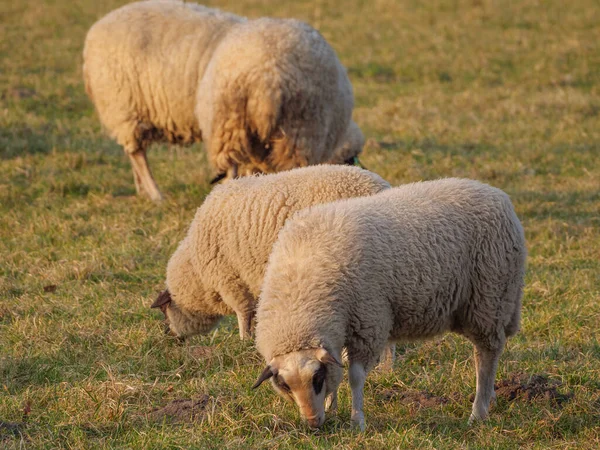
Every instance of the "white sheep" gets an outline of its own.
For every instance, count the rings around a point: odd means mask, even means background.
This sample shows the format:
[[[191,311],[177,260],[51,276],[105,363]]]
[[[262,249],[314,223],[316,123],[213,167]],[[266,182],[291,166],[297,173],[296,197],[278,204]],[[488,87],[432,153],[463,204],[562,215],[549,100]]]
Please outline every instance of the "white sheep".
[[[526,252],[523,231],[508,196],[500,190],[475,181],[453,178],[405,185],[367,198],[344,200],[310,208],[297,214],[282,228],[269,260],[256,315],[256,346],[268,364],[253,387],[270,378],[278,393],[296,402],[311,427],[320,427],[325,419],[324,398],[335,406],[342,373],[340,362],[342,347],[348,348],[349,378],[352,393],[352,421],[364,431],[363,388],[367,373],[372,369],[387,342],[429,338],[450,330],[463,335],[474,343],[477,381],[476,395],[470,420],[486,418],[493,393],[498,360],[507,338],[516,333],[519,325]]]
[[[319,33],[308,25],[297,20],[263,18],[252,20],[195,4],[176,1],[154,0],[129,4],[109,13],[92,26],[85,40],[83,69],[86,91],[94,103],[102,124],[129,156],[138,193],[143,192],[156,201],[162,198],[147,163],[146,150],[150,143],[161,140],[184,144],[204,140],[211,163],[220,175],[216,179],[260,172],[273,172],[340,159],[335,153],[349,146],[356,155],[362,150],[362,142],[354,138],[355,130],[347,133],[348,126],[357,127],[351,120],[354,99],[349,79],[335,52]]]
[[[353,197],[371,195],[389,188],[389,184],[377,175],[357,167],[338,165],[319,165],[267,175],[246,177],[215,187],[198,210],[185,237],[169,261],[167,268],[166,290],[157,298],[151,307],[163,309],[172,333],[182,338],[210,331],[224,315],[237,313],[240,337],[249,338],[256,304],[271,248],[286,220],[298,211],[312,205]]]

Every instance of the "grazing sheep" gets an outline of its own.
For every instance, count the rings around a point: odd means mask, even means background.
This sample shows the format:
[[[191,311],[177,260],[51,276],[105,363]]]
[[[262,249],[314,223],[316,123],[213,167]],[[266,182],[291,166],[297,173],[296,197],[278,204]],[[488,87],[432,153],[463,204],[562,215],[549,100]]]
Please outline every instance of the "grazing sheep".
[[[240,178],[215,188],[197,211],[187,234],[167,265],[167,290],[157,298],[151,307],[160,307],[164,312],[172,332],[181,338],[210,331],[224,315],[237,313],[240,335],[243,339],[249,337],[256,304],[270,252],[280,230],[288,218],[298,211],[312,205],[353,197],[371,195],[389,188],[389,184],[377,175],[357,167],[329,165],[320,165],[268,175]]]
[[[260,172],[273,172],[336,160],[335,150],[351,146],[356,153],[356,129],[348,134],[349,143],[344,141],[351,119],[353,104],[352,86],[335,52],[316,30],[298,20],[262,18],[251,20],[191,3],[154,0],[129,4],[111,12],[92,26],[85,40],[83,73],[87,93],[94,103],[102,123],[109,133],[124,149],[131,161],[137,190],[158,201],[162,198],[147,163],[146,149],[154,140],[186,144],[204,139],[211,164],[219,174],[215,180]]]
[[[253,387],[271,377],[276,391],[295,402],[311,427],[320,427],[325,420],[324,401],[326,396],[335,405],[338,386],[343,376],[340,361],[343,346],[347,348],[352,399],[352,421],[364,431],[363,388],[367,373],[372,369],[387,342],[428,338],[450,330],[463,335],[474,343],[477,387],[470,420],[486,418],[493,393],[498,360],[507,338],[519,329],[522,290],[526,253],[523,231],[508,196],[500,190],[472,180],[445,179],[397,187],[368,198],[339,201],[310,208],[297,214],[282,229],[270,257],[256,314],[256,346],[268,364]]]

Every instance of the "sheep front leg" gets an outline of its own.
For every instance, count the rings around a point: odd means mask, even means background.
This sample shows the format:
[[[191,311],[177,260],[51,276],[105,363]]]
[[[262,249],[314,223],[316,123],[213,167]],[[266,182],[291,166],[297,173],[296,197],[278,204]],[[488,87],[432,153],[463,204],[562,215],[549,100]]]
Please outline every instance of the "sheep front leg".
[[[325,400],[325,410],[326,412],[330,412],[333,414],[337,414],[337,409],[338,405],[337,400],[337,389],[332,392],[329,393]]]
[[[355,362],[351,362],[349,370],[349,378],[352,394],[352,410],[351,417],[352,423],[360,428],[361,432],[365,432],[365,422],[363,409],[364,399],[364,386],[366,378],[366,372],[364,367],[361,363]]]
[[[139,149],[139,150],[128,153],[132,166],[134,174],[134,179],[138,195],[142,190],[152,201],[161,201],[163,197],[159,190],[150,170],[147,159],[145,149]]]
[[[388,343],[382,352],[380,358],[380,362],[378,366],[379,370],[383,372],[391,372],[395,361],[395,356],[396,344],[393,342],[388,342]]]
[[[242,281],[236,278],[223,279],[223,285],[220,290],[220,294],[223,302],[229,306],[237,315],[240,338],[243,340],[252,338],[253,322],[255,312],[256,300]]]
[[[498,365],[499,358],[502,352],[503,345],[500,345],[497,349],[491,350],[479,344],[475,344],[475,352],[474,350],[476,373],[476,394],[472,409],[472,413],[469,419],[469,425],[478,420],[483,420],[487,418],[489,410],[490,404],[495,398],[494,383]]]
[[[232,180],[238,178],[238,165],[234,163],[230,167],[227,171],[227,178],[228,180]]]
[[[252,323],[254,315],[254,311],[240,311],[236,312],[238,323],[240,338],[241,340],[252,339]]]

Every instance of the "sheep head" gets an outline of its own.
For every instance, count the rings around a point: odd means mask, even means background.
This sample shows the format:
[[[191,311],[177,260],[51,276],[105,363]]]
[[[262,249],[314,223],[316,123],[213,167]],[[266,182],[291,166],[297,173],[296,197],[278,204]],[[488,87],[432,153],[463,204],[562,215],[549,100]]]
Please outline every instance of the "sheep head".
[[[326,349],[322,348],[302,350],[274,357],[263,371],[252,388],[256,388],[267,379],[271,379],[271,383],[278,394],[289,401],[296,403],[302,416],[311,428],[320,428],[325,420],[325,400],[328,395],[335,395],[342,378],[342,364],[330,353]]]
[[[182,308],[173,300],[168,289],[160,294],[151,306],[151,308],[160,308],[165,317],[165,330],[166,334],[174,335],[183,340],[188,337],[198,334],[205,334],[212,330],[218,323],[223,316],[219,314],[209,314],[197,311],[194,311]]]
[[[362,151],[365,141],[364,136],[357,124],[351,120],[345,133],[335,149],[331,158],[327,163],[334,164],[342,164],[362,166],[358,160],[358,156]]]

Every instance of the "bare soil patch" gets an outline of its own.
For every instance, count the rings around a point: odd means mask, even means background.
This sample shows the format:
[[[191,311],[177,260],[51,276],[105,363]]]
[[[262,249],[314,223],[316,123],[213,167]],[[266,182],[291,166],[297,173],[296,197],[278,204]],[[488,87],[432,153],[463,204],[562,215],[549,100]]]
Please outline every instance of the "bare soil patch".
[[[194,399],[177,399],[170,402],[160,408],[155,409],[148,414],[148,418],[153,421],[160,422],[165,421],[173,423],[189,423],[201,420],[204,416],[206,412],[206,408],[209,402],[210,398],[208,395],[203,395]]]
[[[508,379],[504,379],[495,385],[497,397],[501,397],[509,401],[517,400],[527,402],[532,402],[535,400],[542,399],[550,401],[559,406],[573,397],[573,392],[563,393],[559,392],[558,388],[563,384],[558,381],[550,380],[546,375],[540,374],[531,375],[520,373],[511,374]]]
[[[7,90],[3,92],[0,98],[5,99],[14,99],[16,100],[25,99],[37,96],[37,92],[33,89],[24,87],[16,87]]]
[[[405,405],[409,405],[416,406],[420,408],[429,408],[441,405],[446,404],[451,400],[449,398],[442,396],[436,396],[426,391],[414,391],[410,390],[401,392],[394,389],[387,389],[381,393],[386,400],[396,400]]]
[[[10,435],[17,435],[20,433],[20,429],[25,425],[23,423],[9,422],[1,421],[0,419],[0,438]]]
[[[203,359],[211,357],[214,351],[214,347],[208,346],[193,346],[189,347],[189,352],[191,356],[197,359]]]

